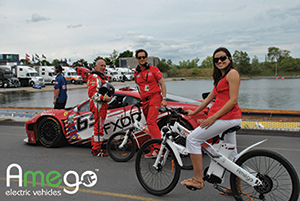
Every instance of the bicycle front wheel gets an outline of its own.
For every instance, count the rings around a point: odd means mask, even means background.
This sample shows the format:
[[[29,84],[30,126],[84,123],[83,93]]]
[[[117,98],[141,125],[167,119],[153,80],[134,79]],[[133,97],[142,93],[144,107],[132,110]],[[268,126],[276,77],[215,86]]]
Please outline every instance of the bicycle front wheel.
[[[297,174],[295,170],[291,164],[282,156],[272,151],[266,150],[253,150],[246,153],[239,158],[236,162],[237,164],[252,174],[259,178],[262,182],[262,186],[253,187],[243,181],[235,175],[231,174],[230,178],[230,182],[231,188],[236,200],[242,201],[245,200],[253,200],[284,201],[297,201],[299,194],[299,179]]]
[[[134,155],[136,151],[136,144],[132,136],[130,134],[126,143],[123,147],[120,147],[120,146],[123,142],[124,138],[126,134],[125,132],[119,132],[114,134],[109,138],[109,139],[107,143],[107,150],[110,157],[114,160],[118,162],[125,162],[131,159]]]
[[[161,160],[158,165],[157,168],[153,167],[155,162],[156,158],[145,158],[145,155],[151,151],[156,150],[158,154],[162,141],[162,139],[151,139],[146,142],[140,149],[137,154],[135,168],[137,177],[140,183],[146,191],[152,194],[157,195],[163,195],[168,193],[173,190],[178,182],[180,175],[180,167],[175,157],[173,152],[168,145],[163,151],[161,158]]]

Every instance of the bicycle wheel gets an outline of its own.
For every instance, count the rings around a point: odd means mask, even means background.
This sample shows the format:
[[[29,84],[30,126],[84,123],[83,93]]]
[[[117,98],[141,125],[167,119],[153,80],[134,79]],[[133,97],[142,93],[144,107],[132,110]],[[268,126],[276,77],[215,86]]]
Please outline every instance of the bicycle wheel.
[[[160,150],[156,147],[160,147],[162,139],[151,139],[146,142],[140,149],[138,152],[136,160],[135,168],[138,180],[145,190],[152,194],[157,195],[163,195],[168,193],[174,189],[179,179],[180,175],[180,166],[179,166],[172,150],[167,146],[163,151],[163,155],[162,160],[167,156],[165,163],[163,164],[160,162],[158,165],[158,169],[153,168],[156,158],[143,158],[144,155],[148,153],[152,150],[155,149],[159,151]],[[168,151],[168,153],[165,152]]]
[[[130,135],[129,135],[127,143],[121,148],[119,147],[123,141],[126,133],[124,132],[117,132],[110,137],[107,143],[107,150],[110,157],[114,160],[118,162],[125,162],[131,159],[134,155],[136,151],[136,144],[132,136]]]
[[[248,184],[240,179],[235,175],[231,174],[230,178],[230,182],[231,188],[236,200],[242,201],[243,200],[266,200],[270,201],[274,200],[279,201],[297,201],[299,194],[299,179],[297,174],[295,170],[291,164],[283,157],[277,153],[267,150],[253,150],[246,153],[239,158],[236,163],[246,170],[252,174],[257,176],[263,182],[262,186],[253,187]]]

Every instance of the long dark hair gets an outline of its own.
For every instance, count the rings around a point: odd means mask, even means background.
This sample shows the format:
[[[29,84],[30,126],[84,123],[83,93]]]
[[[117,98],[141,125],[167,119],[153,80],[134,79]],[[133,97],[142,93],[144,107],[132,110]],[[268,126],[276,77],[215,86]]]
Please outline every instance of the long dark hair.
[[[214,61],[213,63],[214,67],[213,72],[214,85],[215,87],[224,76],[225,77],[230,70],[230,69],[234,69],[233,64],[232,58],[231,54],[227,48],[223,47],[219,47],[219,48],[215,50],[213,54],[213,59],[216,53],[221,51],[225,52],[228,57],[230,61],[230,62],[226,68],[225,69],[225,73],[223,77],[222,75],[221,71],[216,65]]]

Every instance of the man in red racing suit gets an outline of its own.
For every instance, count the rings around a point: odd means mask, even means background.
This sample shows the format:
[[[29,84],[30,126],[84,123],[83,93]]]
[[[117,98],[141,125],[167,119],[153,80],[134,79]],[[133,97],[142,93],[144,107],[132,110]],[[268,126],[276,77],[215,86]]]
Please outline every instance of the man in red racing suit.
[[[92,143],[92,152],[93,156],[97,156],[104,157],[109,155],[102,149],[103,137],[104,132],[103,129],[104,122],[107,114],[108,105],[107,101],[108,102],[113,98],[106,95],[102,95],[98,92],[101,86],[105,83],[106,83],[106,80],[103,73],[105,72],[106,64],[104,60],[100,59],[96,61],[96,63],[94,71],[91,74],[88,78],[88,84],[87,82],[88,91],[88,95],[90,99],[89,108],[90,106],[90,111],[93,113],[95,121],[94,126],[91,145]]]

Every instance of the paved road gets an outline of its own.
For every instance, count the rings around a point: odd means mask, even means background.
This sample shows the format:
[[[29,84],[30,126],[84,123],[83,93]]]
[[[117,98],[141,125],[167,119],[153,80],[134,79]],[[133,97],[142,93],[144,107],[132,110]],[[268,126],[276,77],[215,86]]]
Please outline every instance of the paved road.
[[[135,175],[134,162],[134,158],[125,163],[118,163],[109,158],[99,158],[91,156],[89,147],[75,146],[70,146],[59,148],[46,148],[39,146],[26,145],[22,140],[26,137],[24,127],[19,124],[12,124],[10,125],[1,125],[0,134],[0,150],[1,154],[0,173],[0,200],[23,200],[58,200],[62,201],[69,200],[98,200],[102,201],[140,200],[149,201],[164,200],[175,201],[190,200],[213,201],[234,201],[233,197],[227,196],[222,196],[213,188],[211,184],[207,183],[205,188],[201,191],[193,192],[178,184],[174,190],[167,195],[158,197],[149,194],[140,186]],[[300,142],[300,137],[263,136],[246,134],[238,135],[239,150],[240,150],[253,143],[268,137],[268,141],[261,145],[261,148],[274,150],[285,156],[294,166],[299,174],[300,170],[300,159],[299,161],[300,150],[299,146]],[[47,183],[46,175],[56,175],[61,174],[61,183],[56,187],[47,185],[41,186],[41,179],[37,177],[36,185],[34,188],[32,178],[28,177],[27,187],[24,186],[25,181],[19,188],[17,179],[12,179],[8,188],[6,184],[6,173],[8,166],[14,163],[18,164],[23,172],[23,176],[28,170],[37,171],[41,171],[45,176],[44,182]],[[72,184],[76,178],[75,175],[87,175],[89,170],[96,174],[98,179],[94,186],[88,186],[80,185],[77,193],[71,195],[64,192],[64,189],[70,190],[67,183]],[[184,170],[181,173],[180,181],[193,176],[193,171]],[[17,174],[18,172],[16,167],[11,169],[11,174]],[[58,183],[58,179],[51,180],[50,176],[50,184]],[[13,190],[17,191],[20,195],[11,196]],[[207,158],[204,158],[205,167],[208,163]],[[69,174],[65,183],[63,176]],[[224,185],[229,185],[226,181]],[[71,170],[75,171],[72,174]],[[58,171],[50,173],[52,171]]]

